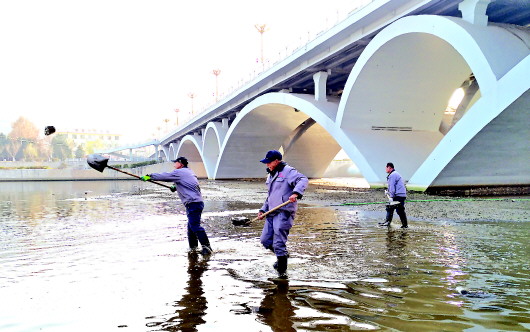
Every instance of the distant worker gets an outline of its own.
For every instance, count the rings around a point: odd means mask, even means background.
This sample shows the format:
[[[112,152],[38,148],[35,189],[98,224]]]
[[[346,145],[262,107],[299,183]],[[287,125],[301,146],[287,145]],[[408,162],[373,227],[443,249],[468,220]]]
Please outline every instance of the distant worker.
[[[176,190],[186,210],[188,221],[187,229],[190,252],[195,252],[198,248],[198,241],[202,246],[201,255],[209,255],[213,252],[208,237],[205,230],[201,225],[201,217],[204,205],[199,184],[197,177],[192,170],[188,168],[188,160],[184,157],[179,157],[171,162],[175,163],[173,172],[156,173],[152,173],[141,177],[141,180],[146,181],[150,180],[172,182],[175,184]]]
[[[267,215],[263,228],[260,240],[264,247],[274,252],[277,257],[277,261],[274,265],[280,279],[288,279],[287,271],[288,259],[289,256],[286,244],[290,230],[293,226],[293,222],[298,206],[297,200],[301,198],[308,184],[308,178],[282,160],[282,154],[276,150],[267,151],[266,157],[260,161],[267,165],[268,176],[266,182],[268,189],[268,196],[258,214],[258,219],[263,219],[263,214],[287,201],[292,202]]]
[[[405,185],[401,176],[395,169],[393,163],[389,162],[386,166],[387,179],[388,187],[388,193],[390,198],[394,201],[398,201],[399,204],[386,206],[386,217],[385,222],[378,224],[381,226],[390,226],[393,216],[394,210],[396,210],[402,224],[401,228],[408,228],[407,217],[405,211],[406,189]]]

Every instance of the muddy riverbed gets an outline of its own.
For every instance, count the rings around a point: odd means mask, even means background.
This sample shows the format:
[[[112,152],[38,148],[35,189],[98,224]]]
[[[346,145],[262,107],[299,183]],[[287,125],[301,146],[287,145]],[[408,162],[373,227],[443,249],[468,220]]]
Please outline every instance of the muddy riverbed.
[[[109,182],[37,183],[14,187],[4,186],[0,189],[1,227],[0,326],[1,331],[205,331],[215,329],[238,331],[340,331],[363,330],[430,331],[522,331],[530,329],[530,252],[528,242],[530,231],[530,204],[527,197],[476,197],[472,200],[411,193],[406,206],[410,229],[400,229],[397,215],[391,228],[377,226],[385,216],[383,191],[354,187],[362,185],[356,182],[312,181],[303,199],[290,236],[289,284],[277,285],[267,279],[275,276],[273,255],[258,244],[262,221],[236,227],[231,220],[235,217],[254,218],[267,193],[262,181],[200,181],[205,199],[204,223],[215,251],[209,259],[187,252],[185,212],[174,194],[145,183],[126,181]]]

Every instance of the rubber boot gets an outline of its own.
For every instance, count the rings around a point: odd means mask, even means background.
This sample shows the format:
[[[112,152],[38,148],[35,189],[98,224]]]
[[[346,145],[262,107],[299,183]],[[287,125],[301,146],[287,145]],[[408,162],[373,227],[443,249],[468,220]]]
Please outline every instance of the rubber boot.
[[[401,221],[402,225],[401,228],[408,228],[408,222],[406,217],[402,220]]]
[[[377,223],[381,226],[385,226],[389,227],[392,220],[393,213],[395,208],[395,206],[390,205],[386,205],[386,215],[385,222],[381,223]]]
[[[196,233],[198,239],[202,246],[202,249],[201,254],[205,256],[207,255],[211,255],[213,253],[213,249],[211,248],[210,243],[205,231],[201,231]]]
[[[276,270],[278,270],[278,260],[273,264],[273,268]],[[290,257],[289,253],[287,253],[286,257],[288,258]]]
[[[390,225],[391,221],[387,220],[384,222],[377,223],[381,226],[385,226],[390,227]]]
[[[190,250],[189,250],[190,252],[193,251],[197,250],[198,246],[198,239],[197,237],[189,227],[188,230],[188,241]]]
[[[288,260],[287,256],[280,256],[278,257],[277,258],[278,265],[277,268],[278,274],[278,278],[283,279],[288,279],[287,270]]]

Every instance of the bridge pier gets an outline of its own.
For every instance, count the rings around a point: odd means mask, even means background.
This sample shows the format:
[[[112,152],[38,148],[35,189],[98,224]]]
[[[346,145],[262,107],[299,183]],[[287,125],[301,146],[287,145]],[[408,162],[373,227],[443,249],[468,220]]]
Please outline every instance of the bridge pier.
[[[491,0],[464,0],[458,5],[458,9],[462,12],[462,18],[466,21],[470,23],[482,26],[487,26],[488,22],[488,17],[486,13],[487,8]]]
[[[313,79],[315,84],[315,100],[320,101],[327,101],[327,79],[329,75],[329,72],[319,71],[321,72],[318,72],[313,75]]]

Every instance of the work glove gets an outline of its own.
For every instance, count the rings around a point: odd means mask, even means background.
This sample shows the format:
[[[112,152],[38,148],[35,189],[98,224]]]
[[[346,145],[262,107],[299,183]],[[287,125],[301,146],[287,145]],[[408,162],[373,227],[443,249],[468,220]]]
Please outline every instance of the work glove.
[[[152,178],[148,175],[145,175],[139,178],[143,181],[148,181]]]
[[[170,188],[171,192],[175,192],[176,190],[176,186],[174,185],[173,184]]]

